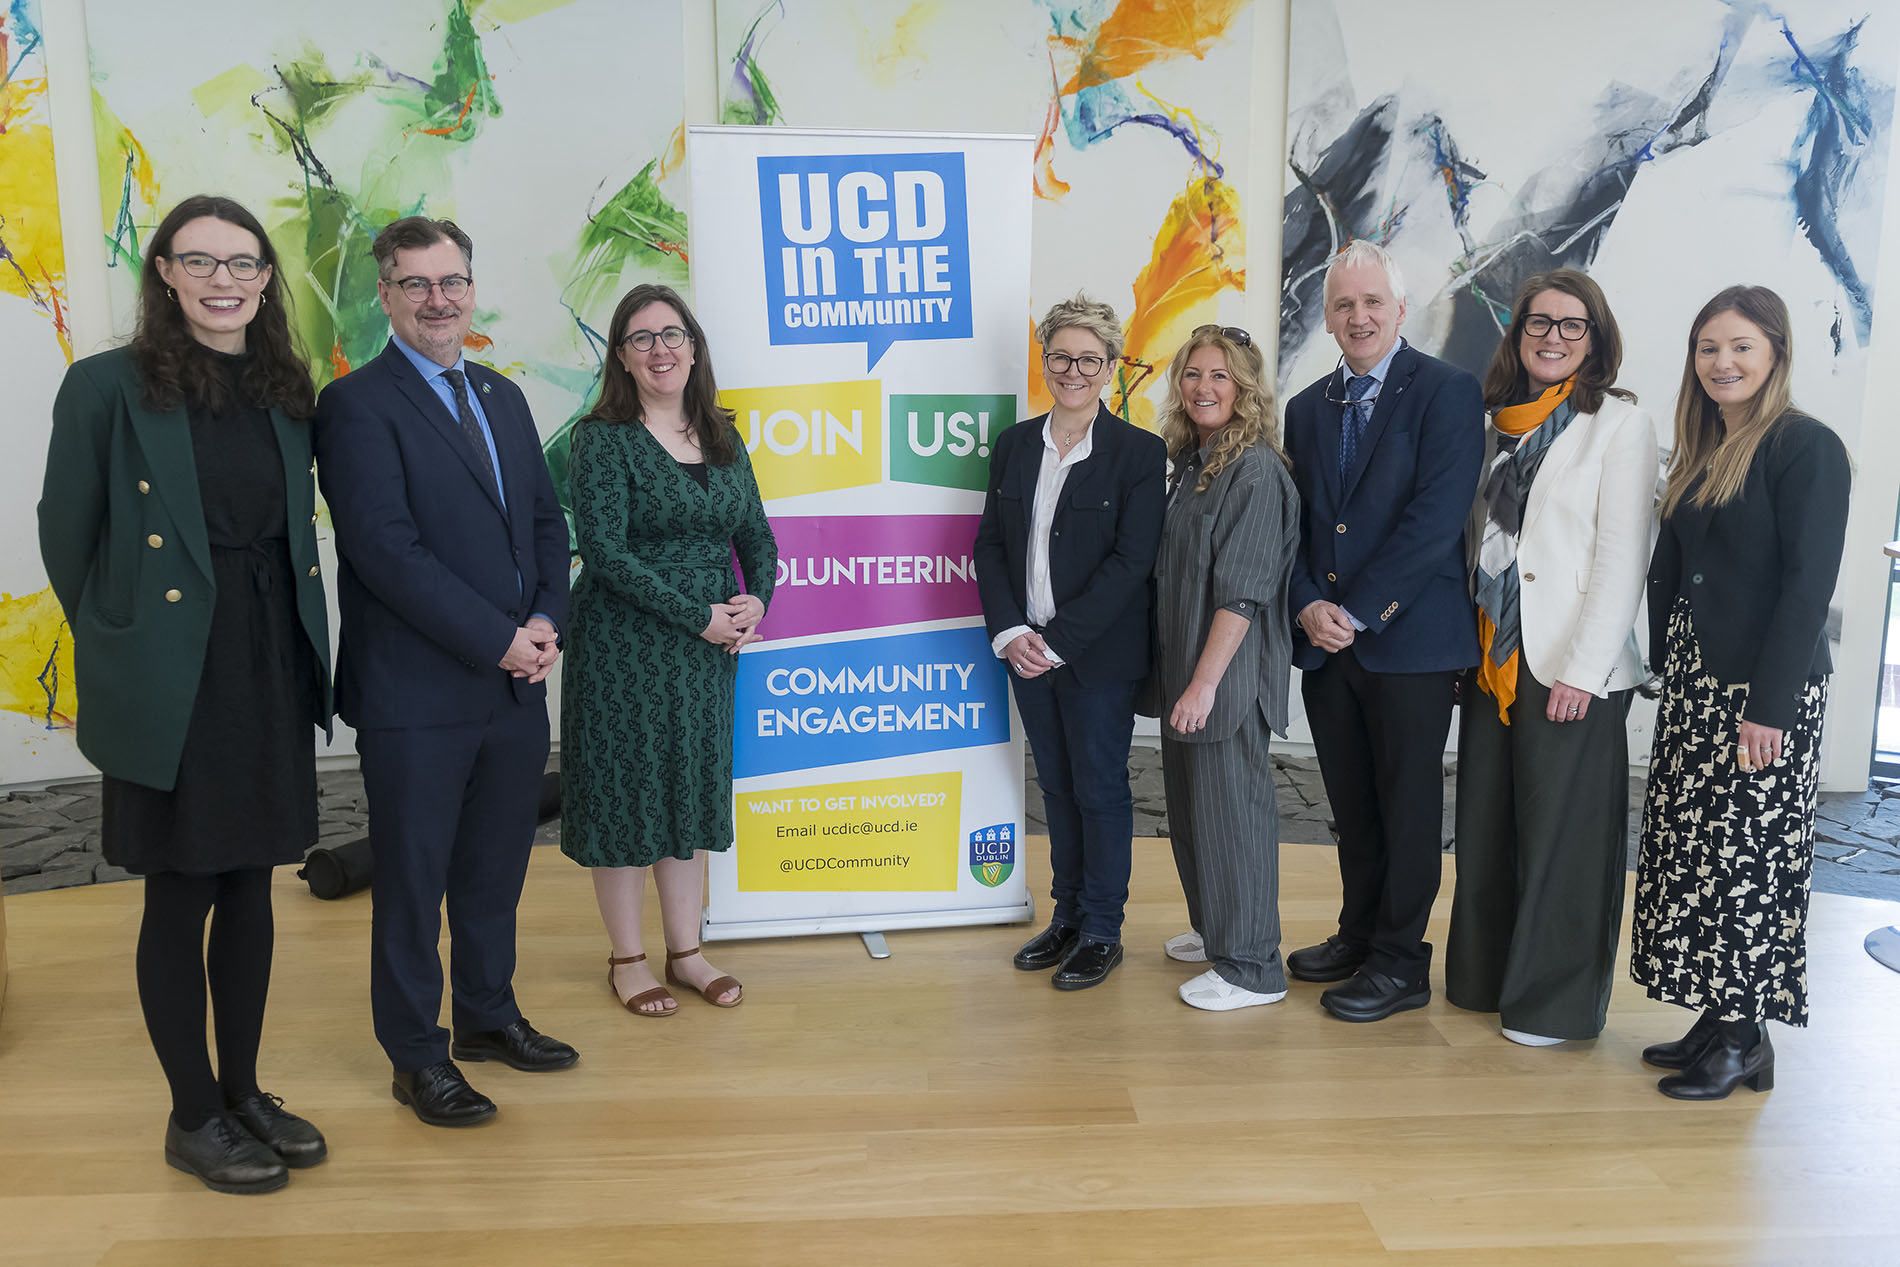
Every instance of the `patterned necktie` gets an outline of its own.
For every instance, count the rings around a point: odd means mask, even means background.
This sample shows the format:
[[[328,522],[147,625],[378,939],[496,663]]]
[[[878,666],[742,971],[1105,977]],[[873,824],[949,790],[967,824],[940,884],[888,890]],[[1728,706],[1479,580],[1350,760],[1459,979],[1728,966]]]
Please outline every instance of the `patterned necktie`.
[[[1347,393],[1350,403],[1345,407],[1342,417],[1339,474],[1342,491],[1346,486],[1369,418],[1370,407],[1363,401],[1376,384],[1372,375],[1359,375],[1348,378]]]
[[[451,384],[456,400],[459,425],[465,438],[471,446],[477,459],[477,467],[486,474],[486,487],[500,499],[493,461],[467,392],[466,377],[462,370],[452,368],[443,371],[442,376]]]

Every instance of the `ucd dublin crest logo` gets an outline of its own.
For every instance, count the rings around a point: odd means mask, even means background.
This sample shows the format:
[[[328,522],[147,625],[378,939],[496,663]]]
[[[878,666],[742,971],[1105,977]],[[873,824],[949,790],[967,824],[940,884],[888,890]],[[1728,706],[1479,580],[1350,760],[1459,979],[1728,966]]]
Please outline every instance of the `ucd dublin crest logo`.
[[[1012,822],[976,829],[969,834],[969,864],[972,875],[982,884],[989,887],[997,887],[1013,873],[1016,857],[1015,826]]]

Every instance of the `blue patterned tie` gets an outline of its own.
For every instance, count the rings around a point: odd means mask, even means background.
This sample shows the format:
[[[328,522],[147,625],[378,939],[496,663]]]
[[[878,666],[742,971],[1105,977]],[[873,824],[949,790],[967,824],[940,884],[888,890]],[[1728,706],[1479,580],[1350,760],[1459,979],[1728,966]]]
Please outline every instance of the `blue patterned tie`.
[[[1376,384],[1372,375],[1351,376],[1347,383],[1348,404],[1342,414],[1339,474],[1341,489],[1346,487],[1366,425],[1369,421],[1370,407],[1362,402]]]

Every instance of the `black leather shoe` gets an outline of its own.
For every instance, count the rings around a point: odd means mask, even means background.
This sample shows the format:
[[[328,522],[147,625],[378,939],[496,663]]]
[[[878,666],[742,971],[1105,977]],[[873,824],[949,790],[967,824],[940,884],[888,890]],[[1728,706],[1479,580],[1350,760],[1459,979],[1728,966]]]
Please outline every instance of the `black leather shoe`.
[[[321,1133],[308,1121],[284,1110],[282,1098],[259,1091],[243,1098],[231,1106],[231,1110],[250,1134],[268,1147],[290,1168],[307,1168],[322,1162],[327,1155],[327,1145]]]
[[[1676,1042],[1653,1045],[1644,1049],[1641,1060],[1655,1067],[1672,1070],[1682,1070],[1694,1065],[1717,1032],[1718,1023],[1712,1013],[1703,1012],[1685,1036]]]
[[[571,1046],[536,1031],[523,1017],[502,1029],[456,1035],[450,1051],[454,1059],[475,1062],[498,1060],[517,1070],[528,1072],[546,1072],[567,1069],[579,1060],[578,1052]]]
[[[1398,1012],[1425,1007],[1432,996],[1427,980],[1408,981],[1362,967],[1350,980],[1320,994],[1320,1004],[1333,1016],[1343,1021],[1359,1023],[1383,1020]]]
[[[1756,1092],[1766,1092],[1773,1088],[1774,1052],[1765,1028],[1749,1023],[1717,1022],[1717,1030],[1695,1063],[1681,1072],[1668,1075],[1659,1080],[1657,1089],[1670,1098],[1701,1101],[1725,1099],[1739,1085],[1744,1084]]]
[[[1100,984],[1122,960],[1124,955],[1120,942],[1107,942],[1086,938],[1078,938],[1068,955],[1052,978],[1052,985],[1059,990],[1080,990]]]
[[[1343,982],[1351,979],[1367,959],[1367,949],[1353,947],[1336,934],[1327,938],[1325,942],[1288,953],[1285,957],[1286,973],[1295,980],[1317,983]]]
[[[1052,922],[1047,928],[1022,946],[1015,954],[1013,964],[1016,969],[1027,971],[1046,970],[1061,964],[1079,939],[1079,928]]]
[[[165,1141],[165,1158],[168,1164],[197,1178],[210,1190],[230,1194],[257,1194],[279,1190],[289,1182],[286,1165],[272,1150],[249,1133],[233,1114],[212,1115],[200,1128],[186,1133],[173,1118],[168,1120]]]
[[[413,1072],[395,1071],[392,1083],[392,1093],[397,1101],[412,1108],[419,1120],[432,1126],[459,1127],[477,1125],[493,1118],[498,1110],[493,1102],[470,1086],[453,1061],[444,1060]]]

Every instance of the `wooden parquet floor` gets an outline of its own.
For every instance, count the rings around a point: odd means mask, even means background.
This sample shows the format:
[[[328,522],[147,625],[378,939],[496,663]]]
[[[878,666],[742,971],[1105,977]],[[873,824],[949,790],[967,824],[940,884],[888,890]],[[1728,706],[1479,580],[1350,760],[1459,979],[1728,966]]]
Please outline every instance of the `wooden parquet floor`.
[[[892,959],[875,963],[847,936],[716,945],[714,961],[747,982],[746,1003],[726,1012],[685,997],[678,1017],[654,1023],[621,1013],[604,987],[604,946],[585,876],[552,849],[537,849],[522,910],[518,988],[532,1022],[583,1050],[576,1070],[546,1076],[471,1065],[471,1079],[503,1106],[494,1124],[466,1132],[424,1128],[392,1101],[367,1012],[368,900],[321,904],[280,871],[276,962],[263,1083],[327,1132],[332,1158],[270,1197],[218,1197],[161,1162],[166,1097],[140,1022],[131,967],[141,891],[136,882],[7,898],[13,980],[0,1030],[0,1264],[66,1265],[769,1263],[1567,1264],[1900,1263],[1900,980],[1861,953],[1863,934],[1900,916],[1895,905],[1818,895],[1812,921],[1813,1028],[1778,1032],[1778,1089],[1705,1106],[1664,1100],[1636,1053],[1686,1027],[1687,1016],[1619,982],[1607,1032],[1598,1042],[1531,1051],[1501,1040],[1494,1020],[1443,1003],[1369,1027],[1331,1021],[1302,984],[1282,1004],[1217,1016],[1186,1009],[1173,991],[1194,969],[1165,959],[1159,944],[1185,924],[1166,842],[1138,841],[1127,962],[1106,986],[1066,996],[1007,965],[1022,927],[892,933]],[[1289,948],[1330,932],[1338,885],[1330,849],[1285,846],[1282,908]],[[1047,883],[1031,841],[1031,891]]]

